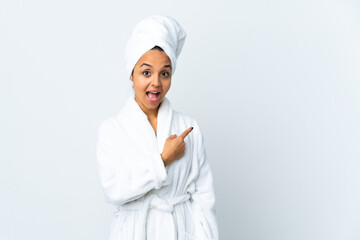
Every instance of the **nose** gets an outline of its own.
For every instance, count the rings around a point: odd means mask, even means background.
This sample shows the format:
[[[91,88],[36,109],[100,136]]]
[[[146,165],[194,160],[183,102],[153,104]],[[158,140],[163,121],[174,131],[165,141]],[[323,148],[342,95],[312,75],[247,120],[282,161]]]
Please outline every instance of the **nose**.
[[[161,86],[161,82],[160,77],[158,74],[154,74],[151,82],[151,85],[155,87],[159,87]]]

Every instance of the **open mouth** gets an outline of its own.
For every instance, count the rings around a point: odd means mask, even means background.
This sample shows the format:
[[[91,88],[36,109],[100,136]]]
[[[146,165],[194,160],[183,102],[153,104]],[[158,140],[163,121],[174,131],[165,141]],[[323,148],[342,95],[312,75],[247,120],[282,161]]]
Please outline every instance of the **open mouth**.
[[[152,91],[148,91],[146,92],[147,98],[151,103],[153,103],[157,102],[160,98],[160,92]]]

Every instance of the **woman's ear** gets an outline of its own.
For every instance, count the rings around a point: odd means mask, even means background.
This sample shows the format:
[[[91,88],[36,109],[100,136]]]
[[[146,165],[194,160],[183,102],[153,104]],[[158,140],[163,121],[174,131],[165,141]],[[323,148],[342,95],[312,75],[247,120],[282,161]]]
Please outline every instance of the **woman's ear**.
[[[130,80],[133,81],[133,75],[134,71],[133,69],[130,76]]]

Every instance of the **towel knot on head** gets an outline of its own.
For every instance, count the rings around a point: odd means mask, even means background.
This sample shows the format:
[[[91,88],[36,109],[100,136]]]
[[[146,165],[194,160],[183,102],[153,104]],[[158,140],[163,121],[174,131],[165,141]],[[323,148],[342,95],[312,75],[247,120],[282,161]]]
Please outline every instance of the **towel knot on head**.
[[[141,56],[154,47],[157,46],[161,47],[170,59],[172,67],[172,74],[175,71],[177,59],[180,54],[184,44],[186,36],[185,32],[179,23],[174,19],[170,17],[161,15],[154,15],[142,21],[136,25],[127,44],[125,51],[125,64],[128,78],[130,78],[132,72],[136,64],[141,57]]]

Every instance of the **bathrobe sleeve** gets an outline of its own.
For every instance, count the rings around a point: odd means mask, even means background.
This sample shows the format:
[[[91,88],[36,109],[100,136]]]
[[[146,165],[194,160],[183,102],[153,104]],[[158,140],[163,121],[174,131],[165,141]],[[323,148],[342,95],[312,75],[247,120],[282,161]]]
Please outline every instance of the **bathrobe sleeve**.
[[[197,140],[199,173],[197,178],[195,182],[195,191],[192,195],[192,202],[193,208],[197,217],[197,221],[196,225],[197,229],[195,235],[197,238],[195,239],[212,239],[216,240],[219,239],[217,221],[216,222],[215,196],[212,173],[210,166],[208,162],[204,143],[204,139],[199,127],[196,122],[194,125],[194,130],[197,129],[196,134]]]
[[[129,153],[129,145],[125,146],[124,141],[117,127],[115,119],[109,118],[100,125],[98,131],[98,138],[96,151],[100,178],[106,201],[114,205],[120,205],[137,199],[143,196],[149,191],[153,189],[159,189],[163,184],[167,176],[166,170],[161,157],[160,154],[150,155],[145,155],[138,151],[132,152],[137,154]]]

